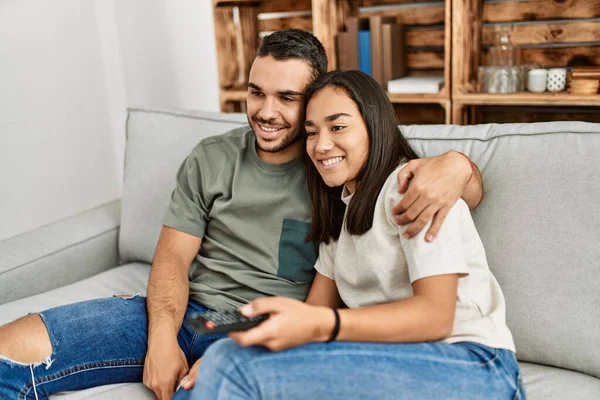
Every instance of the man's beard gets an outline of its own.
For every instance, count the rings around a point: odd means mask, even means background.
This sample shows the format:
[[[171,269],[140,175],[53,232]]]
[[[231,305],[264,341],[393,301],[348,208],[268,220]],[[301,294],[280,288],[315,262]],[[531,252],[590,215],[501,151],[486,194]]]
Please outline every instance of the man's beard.
[[[262,147],[257,138],[256,143],[259,150],[269,153],[277,153],[282,151],[296,143],[302,139],[299,126],[295,130],[291,131],[284,137],[279,145],[274,148],[267,149]],[[255,124],[259,124],[270,125],[266,120],[259,121],[255,118],[251,119],[248,117],[250,127],[251,127],[256,138],[257,136],[254,130],[252,122]]]

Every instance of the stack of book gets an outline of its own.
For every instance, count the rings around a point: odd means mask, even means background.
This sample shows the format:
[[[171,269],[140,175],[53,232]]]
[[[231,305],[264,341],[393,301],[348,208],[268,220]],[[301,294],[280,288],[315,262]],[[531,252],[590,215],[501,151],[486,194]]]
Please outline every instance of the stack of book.
[[[339,69],[343,70],[352,69],[358,69],[370,75],[385,88],[388,82],[406,75],[405,44],[404,40],[405,36],[403,26],[395,22],[395,18],[389,17],[374,16],[367,18],[351,17],[346,22],[346,31],[337,33],[336,41]]]
[[[412,76],[410,77],[403,77],[398,79],[392,80],[387,83],[387,89],[389,93],[396,94],[434,94],[439,93],[444,84],[444,76]]]
[[[600,67],[576,67],[569,71],[569,94],[586,95],[598,93],[600,82]]]

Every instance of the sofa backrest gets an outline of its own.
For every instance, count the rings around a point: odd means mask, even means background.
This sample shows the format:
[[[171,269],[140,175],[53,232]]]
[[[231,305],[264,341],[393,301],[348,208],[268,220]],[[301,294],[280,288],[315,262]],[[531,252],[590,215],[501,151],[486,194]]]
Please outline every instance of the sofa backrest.
[[[162,225],[162,220],[175,185],[176,172],[183,161],[197,144],[204,138],[220,134],[248,123],[245,115],[171,110],[145,109],[129,109],[127,123],[127,137],[125,153],[125,165],[119,241],[119,254],[122,261],[139,261],[151,263]]]
[[[467,153],[483,172],[485,199],[472,214],[485,246],[489,264],[503,290],[507,305],[507,320],[515,339],[519,359],[583,372],[600,377],[600,161],[600,124],[569,122],[464,126],[404,126],[403,131],[420,155],[433,156],[454,149]],[[140,261],[151,263],[166,208],[175,183],[175,174],[182,161],[202,138],[222,133],[246,123],[246,115],[131,109],[128,118],[125,174],[122,201],[122,218],[119,244],[122,261]]]
[[[507,321],[515,339],[518,359],[584,372],[600,378],[600,124],[576,122],[552,122],[554,123],[498,124],[467,126],[411,126],[402,128],[418,153],[433,156],[454,149],[468,154],[481,170],[484,182],[484,199],[472,214],[485,247],[488,262],[505,295],[507,307]]]

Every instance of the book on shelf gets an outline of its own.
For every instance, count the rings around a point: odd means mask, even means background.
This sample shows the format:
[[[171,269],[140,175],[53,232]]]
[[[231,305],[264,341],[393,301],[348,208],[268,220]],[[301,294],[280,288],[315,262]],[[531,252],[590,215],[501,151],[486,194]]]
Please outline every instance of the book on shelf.
[[[369,27],[357,17],[351,17],[346,20],[346,31],[338,33],[336,37],[338,60],[338,69],[342,70],[355,69],[359,69],[359,41],[358,34],[359,30]]]
[[[394,17],[373,16],[368,18],[371,44],[371,65],[372,77],[383,86],[385,85],[384,74],[384,65],[383,61],[384,57],[383,46],[383,24],[392,24],[396,21]]]
[[[382,48],[383,58],[382,62],[383,66],[382,86],[389,81],[402,77],[406,75],[405,33],[403,25],[395,23],[389,24],[385,23],[382,27],[382,36],[383,46]]]
[[[374,16],[367,18],[350,17],[346,22],[346,31],[337,33],[336,42],[338,57],[338,70],[358,69],[370,75],[384,87],[388,81],[404,76],[406,71],[405,38],[404,29],[402,25],[395,22],[393,17]]]
[[[358,32],[358,45],[359,67],[360,70],[369,75],[373,76],[372,63],[371,35],[371,32],[367,30],[362,30]]]
[[[336,41],[338,60],[338,69],[342,70],[355,69],[360,69],[359,40],[359,31],[368,31],[368,20],[355,17],[350,17],[345,21],[346,31],[339,32],[336,36]]]
[[[338,70],[354,70],[359,69],[358,37],[350,32],[339,32],[336,36],[336,42],[338,58]]]
[[[444,84],[444,76],[412,76],[410,77],[404,77],[388,81],[387,86],[388,93],[393,94],[438,94]]]

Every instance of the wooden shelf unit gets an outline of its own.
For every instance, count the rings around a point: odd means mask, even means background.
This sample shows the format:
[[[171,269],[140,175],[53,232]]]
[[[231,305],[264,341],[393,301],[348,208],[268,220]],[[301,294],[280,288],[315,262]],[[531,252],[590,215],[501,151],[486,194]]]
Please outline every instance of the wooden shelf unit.
[[[452,0],[452,44],[453,48],[452,67],[452,124],[477,123],[476,111],[495,106],[506,106],[514,113],[514,123],[523,120],[545,120],[543,114],[537,119],[525,114],[534,108],[569,108],[571,115],[576,107],[600,107],[600,95],[580,95],[570,94],[566,91],[554,93],[547,92],[541,93],[522,92],[507,94],[496,94],[480,93],[476,92],[478,67],[486,63],[487,49],[494,40],[494,25],[512,23],[511,40],[513,44],[521,46],[521,63],[537,65],[544,68],[563,67],[580,63],[600,65],[600,0],[514,0],[501,2],[485,0]],[[516,106],[523,107],[521,114]]]
[[[450,101],[451,27],[451,1],[409,0],[213,0],[213,7],[218,56],[221,110],[228,112],[244,111],[247,78],[253,57],[260,40],[260,33],[286,28],[295,28],[311,30],[323,44],[327,52],[330,70],[337,67],[335,35],[344,28],[344,21],[351,16],[367,17],[377,15],[394,17],[398,22],[408,26],[406,33],[407,52],[407,66],[411,75],[444,74],[446,84],[437,95],[409,95],[389,94],[390,99],[400,111],[404,105],[422,104],[424,108],[440,106],[444,114],[440,119],[438,110],[433,111],[439,123],[450,123],[451,111]],[[291,12],[286,16],[261,18],[266,14]],[[239,22],[235,23],[234,8]]]
[[[387,94],[400,115],[404,112],[401,107],[407,106],[407,113],[414,112],[416,104],[425,109],[421,114],[427,116],[427,108],[433,107],[431,115],[435,115],[435,123],[477,123],[475,109],[485,110],[486,106],[511,107],[515,122],[520,120],[518,107],[600,107],[600,95],[577,96],[566,93],[535,93],[491,94],[475,92],[478,65],[484,65],[487,49],[493,40],[493,26],[499,24],[514,23],[512,42],[523,47],[522,61],[548,67],[564,66],[577,60],[600,65],[600,0],[389,0],[213,0],[213,7],[218,60],[221,110],[227,112],[244,111],[248,73],[262,33],[285,28],[295,28],[311,30],[323,44],[328,54],[330,69],[336,69],[335,34],[344,29],[344,21],[350,16],[368,17],[374,15],[393,16],[406,26],[407,64],[409,75],[444,74],[445,85],[439,94],[431,95],[411,95]]]

